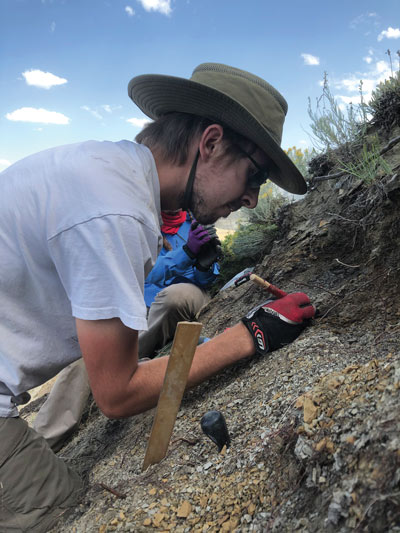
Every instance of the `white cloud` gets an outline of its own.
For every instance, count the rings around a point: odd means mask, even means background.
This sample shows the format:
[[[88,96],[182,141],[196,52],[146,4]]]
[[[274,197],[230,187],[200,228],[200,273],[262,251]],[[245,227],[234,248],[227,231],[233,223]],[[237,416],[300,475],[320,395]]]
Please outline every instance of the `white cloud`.
[[[339,89],[344,89],[351,93],[355,91],[356,93],[359,88],[360,82],[360,80],[355,76],[351,78],[343,79],[335,83],[336,88]]]
[[[122,106],[120,105],[113,105],[105,104],[100,106],[104,111],[110,114],[114,112],[114,111],[122,108]]]
[[[131,6],[127,5],[125,8],[125,12],[127,13],[129,17],[131,17],[135,15],[135,11],[134,10]]]
[[[56,25],[55,21],[53,21],[50,26],[50,32],[53,33],[54,33],[55,29],[56,29]]]
[[[381,41],[385,38],[392,39],[396,39],[400,38],[400,29],[396,28],[388,27],[388,29],[381,32],[378,36],[377,41]]]
[[[97,119],[102,120],[103,118],[103,117],[97,110],[93,109],[92,110],[89,106],[83,105],[85,106],[81,106],[81,109],[86,111],[88,112]]]
[[[340,91],[344,91],[348,94],[343,94],[335,95],[335,97],[344,104],[352,103],[355,104],[360,102],[360,82],[362,79],[362,92],[364,101],[368,102],[370,99],[373,91],[378,84],[391,76],[391,69],[389,63],[386,61],[383,60],[375,62],[371,62],[370,67],[368,72],[358,72],[350,75],[345,78],[338,80],[328,80],[331,86]]]
[[[136,127],[141,129],[142,128],[148,123],[152,121],[148,118],[129,118],[131,119],[127,119],[126,121]]]
[[[25,79],[27,84],[30,85],[42,88],[49,89],[54,86],[58,85],[62,85],[67,83],[67,79],[59,77],[49,72],[44,72],[40,70],[34,69],[36,70],[28,70],[22,73],[22,74]]]
[[[367,64],[371,64],[374,60],[374,51],[371,47],[368,51],[367,55],[364,57],[363,58],[363,62],[364,60]]]
[[[360,15],[353,19],[350,24],[350,28],[352,29],[356,29],[360,26],[364,27],[377,26],[379,17],[376,12],[369,12]]]
[[[11,121],[24,122],[42,123],[49,124],[63,124],[61,125],[69,124],[70,120],[68,117],[59,112],[51,111],[41,108],[23,107],[5,115],[7,119]]]
[[[335,95],[335,98],[340,102],[341,102],[339,105],[340,109],[344,111],[347,105],[352,104],[359,104],[361,101],[361,96],[359,95],[348,96],[344,95]]]
[[[310,54],[302,53],[301,56],[303,58],[305,66],[306,65],[319,65],[320,63],[320,62],[319,58]]]
[[[6,159],[0,159],[0,171],[4,170],[6,168],[12,164],[11,162]]]
[[[162,14],[166,15],[170,15],[172,11],[171,4],[171,0],[138,0],[146,11],[156,11]]]

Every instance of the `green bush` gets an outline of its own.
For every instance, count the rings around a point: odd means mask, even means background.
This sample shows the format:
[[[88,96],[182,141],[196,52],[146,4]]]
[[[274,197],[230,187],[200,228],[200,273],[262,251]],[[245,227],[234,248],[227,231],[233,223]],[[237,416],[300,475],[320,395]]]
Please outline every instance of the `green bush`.
[[[314,148],[310,150],[307,148],[303,150],[294,146],[284,150],[289,157],[293,162],[305,178],[306,179],[311,178],[310,174],[309,167],[311,161],[317,156],[317,152]]]
[[[364,139],[362,147],[359,151],[353,153],[351,158],[347,161],[342,161],[338,158],[338,163],[339,169],[363,181],[366,185],[370,185],[380,176],[389,174],[393,171],[390,166],[380,154],[380,146],[378,136],[376,135]]]
[[[223,259],[220,261],[221,273],[218,280],[213,289],[214,293],[235,275],[246,268],[253,266],[269,251],[277,234],[277,226],[276,221],[278,209],[288,200],[281,195],[269,184],[264,184],[261,189],[258,204],[255,209],[248,209],[242,208],[241,212],[242,218],[236,231],[225,238],[222,243]]]
[[[367,105],[364,103],[362,93],[362,81],[360,81],[361,104],[349,104],[343,111],[336,101],[330,89],[327,77],[327,73],[325,73],[324,78],[322,95],[317,100],[315,111],[312,107],[310,98],[309,97],[308,113],[311,120],[310,126],[312,133],[310,136],[314,146],[319,150],[326,152],[354,142],[357,139],[364,133],[368,122],[368,112]]]
[[[373,92],[370,100],[368,104],[368,109],[372,116],[371,122],[384,130],[389,131],[395,126],[400,126],[400,70],[388,79],[380,83]]]

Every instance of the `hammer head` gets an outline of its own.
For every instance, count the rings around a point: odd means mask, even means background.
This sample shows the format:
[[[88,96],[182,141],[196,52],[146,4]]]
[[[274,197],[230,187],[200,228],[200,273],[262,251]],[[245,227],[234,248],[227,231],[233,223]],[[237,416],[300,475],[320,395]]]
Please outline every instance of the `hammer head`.
[[[234,283],[235,287],[237,287],[249,281],[250,281],[250,276],[252,273],[253,272],[249,272],[245,274],[236,279]]]

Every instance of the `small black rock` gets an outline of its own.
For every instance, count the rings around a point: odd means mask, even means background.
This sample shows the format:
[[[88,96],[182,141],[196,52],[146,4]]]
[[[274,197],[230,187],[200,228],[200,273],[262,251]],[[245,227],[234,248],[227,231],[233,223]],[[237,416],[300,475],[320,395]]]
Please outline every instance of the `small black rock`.
[[[225,419],[222,413],[218,411],[213,410],[208,412],[204,414],[201,420],[201,427],[203,431],[218,447],[218,451],[220,452],[225,444],[228,448],[230,445],[230,436],[227,427]]]

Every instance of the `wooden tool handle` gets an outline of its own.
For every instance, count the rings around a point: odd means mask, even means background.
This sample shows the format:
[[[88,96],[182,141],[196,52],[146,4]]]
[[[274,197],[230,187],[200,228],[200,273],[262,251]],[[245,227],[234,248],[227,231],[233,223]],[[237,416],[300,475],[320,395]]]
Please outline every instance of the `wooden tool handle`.
[[[249,279],[258,285],[264,288],[269,289],[269,288],[271,285],[271,284],[255,274],[251,274]]]
[[[174,426],[176,418],[187,383],[187,379],[202,327],[202,324],[197,322],[178,322],[161,392],[159,398],[157,408],[142,467],[142,471],[146,469],[149,465],[157,463],[165,457]]]
[[[281,298],[287,295],[287,293],[281,290],[260,277],[254,274],[250,274],[250,278],[253,282],[269,291],[270,293],[278,298]]]

